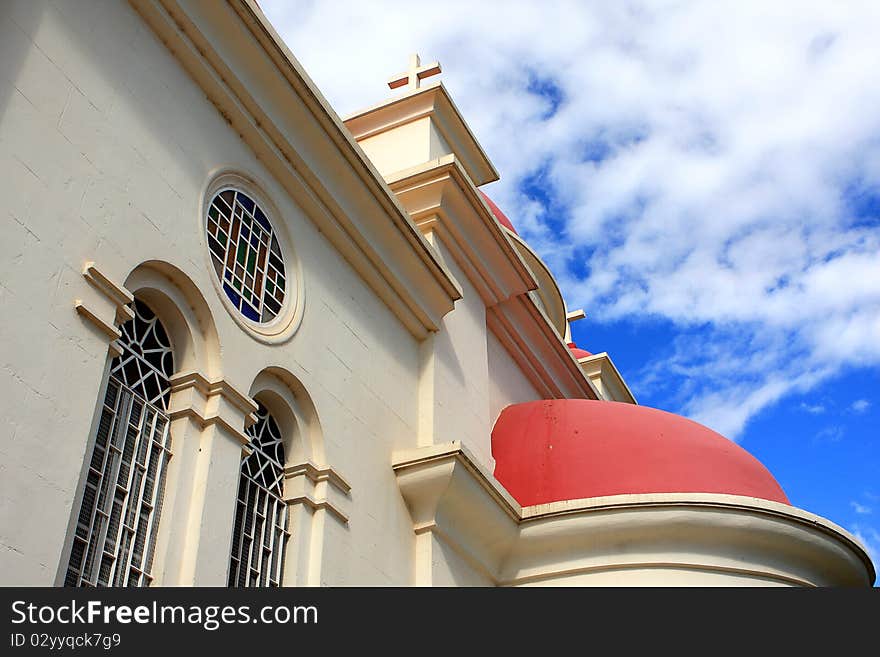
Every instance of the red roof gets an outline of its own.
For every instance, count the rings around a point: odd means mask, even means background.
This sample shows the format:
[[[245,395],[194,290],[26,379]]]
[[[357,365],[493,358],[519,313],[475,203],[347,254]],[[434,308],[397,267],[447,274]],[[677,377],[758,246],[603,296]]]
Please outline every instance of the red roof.
[[[716,493],[749,496],[789,504],[785,493],[769,471],[756,459],[736,444],[704,426],[680,416],[649,407],[608,401],[562,399],[536,401],[510,405],[501,412],[492,433],[492,452],[496,461],[495,476],[522,506],[568,500],[624,494],[657,493]]]
[[[518,234],[512,223],[494,202],[484,193],[480,190],[478,190],[483,199],[489,207],[497,220],[500,223],[514,233]]]
[[[575,358],[579,360],[580,359],[594,355],[592,353],[577,347],[576,343],[571,342],[566,344],[570,350]]]

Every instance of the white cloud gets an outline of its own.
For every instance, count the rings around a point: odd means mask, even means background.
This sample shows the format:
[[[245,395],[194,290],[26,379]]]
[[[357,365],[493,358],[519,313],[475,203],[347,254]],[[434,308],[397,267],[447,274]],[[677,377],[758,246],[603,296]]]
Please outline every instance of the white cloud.
[[[860,414],[866,412],[870,408],[871,404],[868,400],[864,399],[858,399],[851,404],[850,409],[854,412]]]
[[[556,273],[571,307],[583,307],[596,319],[659,317],[673,321],[690,337],[645,369],[679,368],[678,391],[669,390],[671,404],[735,438],[752,416],[791,392],[807,390],[847,365],[880,365],[880,85],[876,85],[876,63],[880,58],[880,3],[870,0],[841,4],[748,0],[728,6],[699,2],[510,2],[500,5],[450,0],[443,8],[391,0],[369,3],[260,0],[271,20],[339,113],[343,115],[386,97],[385,80],[405,68],[410,51],[442,62],[445,82],[503,178],[487,190]],[[542,187],[554,201],[549,209],[522,191],[526,179]],[[561,102],[553,113],[553,101],[537,89],[557,89]]]
[[[872,508],[866,505],[864,505],[856,501],[851,501],[851,505],[855,513],[862,515],[872,514]]]
[[[825,406],[821,404],[810,405],[802,402],[799,407],[806,412],[810,414],[815,415],[823,414],[826,410]]]
[[[823,442],[834,443],[839,442],[844,436],[845,432],[842,426],[832,425],[824,428],[817,432],[814,437],[814,441],[819,443]]]

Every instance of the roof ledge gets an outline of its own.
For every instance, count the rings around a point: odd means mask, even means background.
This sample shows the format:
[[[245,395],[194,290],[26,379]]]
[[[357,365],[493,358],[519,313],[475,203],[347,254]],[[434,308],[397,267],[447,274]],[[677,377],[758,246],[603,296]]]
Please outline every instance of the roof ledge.
[[[418,540],[426,538],[416,550],[416,585],[450,585],[450,565],[438,543],[450,549],[487,582],[496,585],[520,585],[538,583],[589,585],[696,585],[871,586],[876,574],[865,549],[849,532],[820,517],[785,504],[736,495],[682,493],[622,495],[520,507],[494,477],[483,469],[459,441],[395,452],[391,462]]]
[[[636,399],[606,351],[576,360],[589,378],[604,400],[634,404],[638,404]]]

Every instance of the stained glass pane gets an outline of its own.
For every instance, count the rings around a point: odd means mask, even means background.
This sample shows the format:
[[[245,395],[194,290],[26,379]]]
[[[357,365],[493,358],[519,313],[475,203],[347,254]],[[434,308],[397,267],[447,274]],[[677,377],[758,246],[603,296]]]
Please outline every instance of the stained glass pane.
[[[227,189],[215,196],[207,212],[206,225],[207,241],[213,264],[219,280],[231,283],[223,285],[224,292],[240,312],[251,321],[265,323],[275,319],[283,306],[286,283],[283,256],[271,223],[264,211],[248,196],[240,191]]]

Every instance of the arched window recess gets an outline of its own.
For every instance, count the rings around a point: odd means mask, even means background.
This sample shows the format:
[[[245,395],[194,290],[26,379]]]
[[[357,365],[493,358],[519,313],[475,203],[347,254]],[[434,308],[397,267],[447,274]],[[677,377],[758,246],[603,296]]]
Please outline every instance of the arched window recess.
[[[122,352],[112,360],[96,434],[89,459],[85,485],[74,507],[78,517],[64,584],[68,586],[148,586],[152,580],[151,570],[164,489],[166,468],[170,453],[168,406],[170,397],[169,378],[174,370],[174,358],[168,334],[159,319],[147,304],[137,299],[131,304],[135,316],[120,327],[122,337],[117,341]]]
[[[281,586],[284,556],[288,535],[288,507],[283,498],[284,466],[285,460],[283,436],[278,422],[261,402],[256,413],[257,421],[245,430],[249,440],[247,452],[241,463],[233,530],[232,550],[228,580],[228,586]]]

